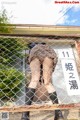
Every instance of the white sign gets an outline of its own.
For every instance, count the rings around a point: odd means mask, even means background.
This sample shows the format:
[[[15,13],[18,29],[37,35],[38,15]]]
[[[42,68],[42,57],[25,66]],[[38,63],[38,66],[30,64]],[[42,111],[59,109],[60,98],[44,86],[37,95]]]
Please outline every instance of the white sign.
[[[75,62],[74,60],[67,60],[63,59],[62,61],[61,59],[62,67],[64,72],[62,73],[64,73],[64,77],[67,89],[68,95],[80,95],[80,82],[77,71],[76,67]]]
[[[59,57],[61,59],[74,59],[74,55],[71,47],[63,49],[59,49],[58,51]]]
[[[68,95],[70,96],[73,95],[80,95],[80,82],[77,70],[75,62],[74,54],[73,53],[72,48],[69,48],[65,49],[61,49],[58,51],[59,55],[59,57],[61,60],[62,67],[65,81]]]

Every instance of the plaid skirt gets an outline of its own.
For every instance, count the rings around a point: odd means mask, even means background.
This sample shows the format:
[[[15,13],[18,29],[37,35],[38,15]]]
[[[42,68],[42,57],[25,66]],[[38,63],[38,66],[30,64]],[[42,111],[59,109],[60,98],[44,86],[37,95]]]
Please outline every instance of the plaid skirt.
[[[53,67],[55,67],[57,63],[58,59],[58,58],[55,52],[50,46],[46,45],[45,45],[40,44],[36,45],[31,49],[29,57],[29,63],[36,58],[38,58],[41,64],[42,64],[45,58],[47,57],[53,60]]]

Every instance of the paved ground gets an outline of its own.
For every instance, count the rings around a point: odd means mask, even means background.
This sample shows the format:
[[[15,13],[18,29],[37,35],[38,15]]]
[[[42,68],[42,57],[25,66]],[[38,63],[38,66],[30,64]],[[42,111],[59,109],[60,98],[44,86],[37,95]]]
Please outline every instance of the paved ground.
[[[30,112],[30,120],[54,120],[54,112],[52,111],[37,111],[33,112]],[[71,110],[69,111],[65,110],[67,111],[62,111],[64,116],[64,120],[80,120],[80,110]],[[21,117],[21,113],[17,113],[13,114],[15,113],[10,113],[10,119],[8,120],[22,120],[20,119]]]

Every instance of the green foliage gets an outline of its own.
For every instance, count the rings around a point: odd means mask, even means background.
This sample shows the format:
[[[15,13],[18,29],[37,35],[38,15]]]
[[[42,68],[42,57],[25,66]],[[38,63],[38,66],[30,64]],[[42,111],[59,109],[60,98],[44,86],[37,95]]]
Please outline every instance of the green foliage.
[[[20,44],[19,43],[16,38],[0,38],[0,55],[1,57],[0,62],[3,64],[14,63],[15,62],[17,57],[21,58],[22,57],[21,52],[23,48],[24,47]]]
[[[2,68],[0,71],[0,98],[4,99],[5,98],[9,99],[11,97],[17,97],[17,93],[18,93],[20,89],[20,85],[21,86],[24,79],[24,77],[22,73],[16,69],[11,67],[6,66],[8,67],[6,67],[4,65],[0,65],[0,68]],[[4,70],[4,66],[5,68]]]
[[[4,98],[8,99],[12,97],[17,97],[18,93],[21,93],[20,89],[21,89],[23,81],[24,81],[24,77],[23,73],[20,72],[16,66],[16,64],[19,64],[20,65],[17,60],[19,60],[20,63],[20,59],[21,61],[24,55],[22,53],[23,49],[24,51],[24,46],[23,41],[21,44],[20,39],[21,38],[11,38],[5,37],[7,38],[1,37],[0,40],[0,64],[1,62],[0,67],[0,99],[6,99]],[[11,67],[14,66],[16,67]]]
[[[10,24],[9,19],[7,15],[7,13],[5,9],[0,13],[0,33],[11,33],[14,29],[16,27],[12,26],[7,25]]]

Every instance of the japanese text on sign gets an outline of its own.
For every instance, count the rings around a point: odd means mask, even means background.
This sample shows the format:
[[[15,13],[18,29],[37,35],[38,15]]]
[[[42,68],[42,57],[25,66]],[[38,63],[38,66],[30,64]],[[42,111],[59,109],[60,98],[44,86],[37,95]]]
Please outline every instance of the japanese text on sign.
[[[59,52],[59,57],[61,60],[62,67],[64,75],[64,77],[67,89],[68,95],[80,95],[80,83],[78,74],[75,62],[74,56],[71,48],[69,49],[61,49]]]

